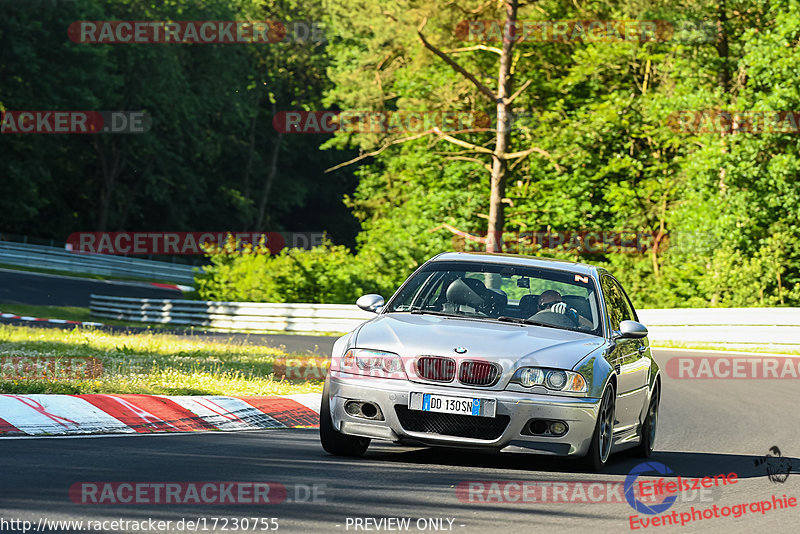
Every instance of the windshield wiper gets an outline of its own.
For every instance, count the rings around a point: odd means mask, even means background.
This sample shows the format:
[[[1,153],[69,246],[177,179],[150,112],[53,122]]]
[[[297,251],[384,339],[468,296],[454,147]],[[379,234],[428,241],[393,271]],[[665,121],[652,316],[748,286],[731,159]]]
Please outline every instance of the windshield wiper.
[[[577,328],[568,327],[564,326],[559,326],[548,323],[515,317],[509,316],[501,316],[497,318],[498,321],[515,323],[520,324],[540,326],[559,329],[564,329],[574,331],[582,332],[584,331]]]
[[[409,310],[411,314],[427,314],[448,317],[458,317],[456,318],[465,317],[462,315],[454,314],[433,310],[429,310],[419,307],[414,307]]]

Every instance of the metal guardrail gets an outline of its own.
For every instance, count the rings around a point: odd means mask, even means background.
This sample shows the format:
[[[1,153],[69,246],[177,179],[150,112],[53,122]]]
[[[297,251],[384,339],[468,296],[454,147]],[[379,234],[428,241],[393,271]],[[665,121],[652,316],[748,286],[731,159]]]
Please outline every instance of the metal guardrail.
[[[690,309],[652,309],[638,310],[639,320],[647,326],[650,333],[649,338],[655,341],[671,341],[752,345],[800,345],[800,308],[694,308]]]
[[[352,305],[280,303],[246,303],[114,297],[91,295],[91,312],[93,316],[131,321],[198,326],[234,330],[249,330],[326,333],[347,332],[375,316]],[[648,326],[652,341],[677,341],[740,344],[775,344],[800,345],[800,308],[710,308],[706,309],[647,309],[638,311],[640,320]]]
[[[158,261],[98,254],[76,253],[60,248],[4,241],[0,241],[0,264],[6,264],[50,269],[75,273],[98,274],[98,275],[155,279],[187,284],[194,284],[194,267],[188,265],[174,264]]]
[[[199,326],[232,330],[280,331],[329,333],[350,331],[361,323],[374,317],[374,314],[361,310],[354,305],[275,303],[245,303],[160,299],[146,299],[92,295],[90,306],[92,316],[131,321],[167,324]]]

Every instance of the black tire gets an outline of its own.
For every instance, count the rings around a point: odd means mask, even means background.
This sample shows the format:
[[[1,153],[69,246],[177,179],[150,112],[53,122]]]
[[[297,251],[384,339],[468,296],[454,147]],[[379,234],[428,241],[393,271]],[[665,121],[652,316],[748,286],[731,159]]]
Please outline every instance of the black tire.
[[[358,457],[363,455],[367,449],[371,440],[368,438],[353,436],[349,436],[341,433],[333,427],[330,409],[329,386],[330,376],[325,380],[322,396],[319,425],[320,431],[320,440],[324,450],[331,454],[339,456]]]
[[[647,415],[641,429],[641,439],[639,445],[632,449],[631,451],[634,456],[644,458],[649,458],[654,450],[654,443],[656,434],[658,417],[658,412],[660,401],[660,391],[657,386],[654,390],[652,396],[648,409]]]
[[[609,384],[604,391],[593,436],[591,441],[589,450],[584,459],[584,463],[587,468],[594,471],[601,471],[605,466],[610,456],[611,447],[613,440],[613,429],[615,418],[615,391],[613,385]]]

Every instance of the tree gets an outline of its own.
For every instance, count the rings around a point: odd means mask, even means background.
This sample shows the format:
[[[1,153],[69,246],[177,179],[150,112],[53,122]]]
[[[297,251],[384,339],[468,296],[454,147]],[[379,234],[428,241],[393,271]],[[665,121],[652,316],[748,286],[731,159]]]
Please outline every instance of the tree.
[[[391,146],[418,139],[429,134],[467,150],[447,155],[451,158],[476,162],[488,171],[490,188],[487,238],[469,235],[470,239],[485,242],[487,252],[498,252],[502,251],[502,236],[505,225],[506,185],[510,169],[509,162],[515,160],[521,161],[531,154],[538,153],[552,160],[552,155],[537,146],[510,153],[510,133],[511,127],[510,106],[531,84],[531,80],[526,81],[514,93],[513,53],[518,31],[517,22],[518,0],[503,0],[504,8],[502,47],[498,48],[483,45],[457,48],[449,54],[430,42],[423,32],[428,18],[423,19],[416,33],[424,47],[471,84],[480,96],[495,105],[494,116],[495,129],[472,129],[461,133],[473,133],[489,130],[495,133],[494,149],[450,135],[437,127],[409,137],[390,139],[375,150],[329,169],[333,170],[381,153]],[[454,53],[485,52],[498,56],[498,74],[496,78],[497,89],[493,91],[478,78],[453,58]],[[486,164],[481,158],[490,158],[491,164]]]

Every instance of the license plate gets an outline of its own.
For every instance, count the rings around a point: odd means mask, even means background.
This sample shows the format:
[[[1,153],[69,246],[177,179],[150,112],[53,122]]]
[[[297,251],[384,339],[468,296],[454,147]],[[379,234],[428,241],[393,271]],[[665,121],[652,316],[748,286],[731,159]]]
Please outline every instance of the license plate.
[[[493,399],[489,399],[458,397],[424,393],[411,393],[409,397],[409,409],[431,412],[445,413],[467,415],[483,417],[494,417],[496,409],[496,401]]]

